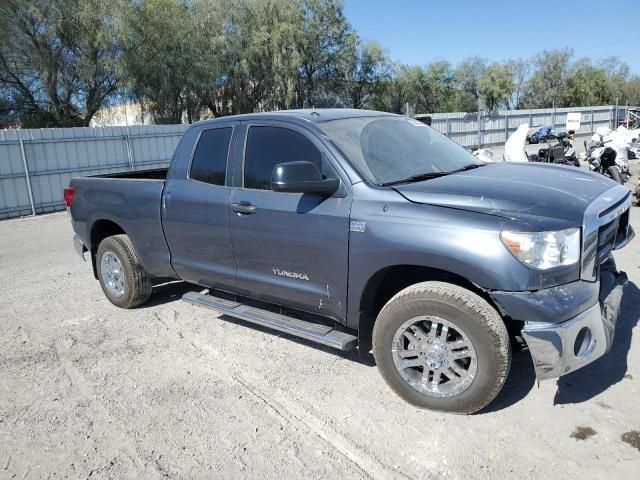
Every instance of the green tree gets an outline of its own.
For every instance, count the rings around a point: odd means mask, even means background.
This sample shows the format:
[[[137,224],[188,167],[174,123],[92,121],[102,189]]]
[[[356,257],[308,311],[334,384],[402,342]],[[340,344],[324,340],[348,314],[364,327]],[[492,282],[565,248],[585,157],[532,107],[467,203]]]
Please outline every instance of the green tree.
[[[628,65],[621,61],[619,57],[613,56],[602,59],[596,63],[596,67],[602,70],[605,74],[611,93],[611,98],[609,102],[614,103],[616,98],[623,98],[625,86],[631,77],[630,69]]]
[[[531,72],[531,65],[529,61],[523,59],[509,60],[507,64],[512,73],[513,90],[510,97],[510,107],[514,109],[518,109],[522,108],[522,98],[526,88]]]
[[[341,83],[340,94],[345,105],[354,108],[364,108],[370,103],[374,95],[380,92],[382,83],[390,77],[390,66],[387,55],[380,45],[376,42],[366,42],[359,45],[356,51],[348,61],[342,73],[343,77]]]
[[[635,106],[640,106],[640,75],[635,75],[627,80],[623,86],[622,97],[625,104]]]
[[[479,82],[487,67],[485,59],[475,56],[462,61],[457,67],[454,72],[456,83],[461,92],[465,94],[461,97],[465,97],[475,103],[477,108],[477,102],[480,97],[479,86]]]
[[[4,0],[0,5],[0,22],[2,34],[0,45],[0,84],[25,126],[43,127],[88,125],[92,117],[116,91],[118,84],[118,63],[122,52],[117,37],[116,22],[123,3],[119,0],[107,3],[99,0]]]
[[[332,106],[336,99],[334,95],[340,80],[340,66],[349,63],[348,57],[352,56],[357,43],[353,29],[344,16],[341,0],[299,0],[303,15],[300,25],[300,34],[297,39],[297,50],[301,61],[298,71],[298,76],[295,105],[299,107],[326,106]]]
[[[134,97],[141,101],[143,105],[152,115],[156,123],[179,123],[192,98],[193,86],[193,60],[196,56],[194,36],[189,35],[191,24],[187,5],[174,0],[146,0],[142,2],[131,2],[123,22],[124,64],[128,74],[128,86]]]
[[[451,108],[450,100],[455,93],[453,69],[447,61],[439,61],[430,64],[426,67],[402,65],[397,66],[393,78],[383,83],[380,93],[375,103],[377,108],[397,113],[407,113],[408,104],[410,114],[419,113],[431,113],[447,111]]]
[[[478,83],[478,90],[486,106],[489,111],[494,111],[501,105],[508,106],[510,98],[514,90],[513,77],[513,73],[508,65],[492,65],[487,68]]]
[[[566,83],[567,93],[567,105],[576,106],[605,105],[610,103],[613,95],[613,90],[612,85],[607,76],[606,71],[601,68],[594,67],[588,59],[582,59],[572,69],[571,73],[567,77]]]
[[[528,83],[528,87],[525,95],[523,101],[524,106],[531,108],[547,108],[553,106],[559,107],[570,106],[568,102],[567,78],[571,70],[571,62],[573,55],[573,50],[566,48],[565,49],[552,51],[545,50],[535,57],[533,63],[535,70]]]
[[[235,2],[228,19],[228,23],[232,27],[227,29],[225,56],[227,63],[227,81],[233,97],[232,113],[240,113],[290,107],[294,96],[294,79],[300,57],[295,47],[299,31],[300,12],[293,3],[282,0],[241,0]]]

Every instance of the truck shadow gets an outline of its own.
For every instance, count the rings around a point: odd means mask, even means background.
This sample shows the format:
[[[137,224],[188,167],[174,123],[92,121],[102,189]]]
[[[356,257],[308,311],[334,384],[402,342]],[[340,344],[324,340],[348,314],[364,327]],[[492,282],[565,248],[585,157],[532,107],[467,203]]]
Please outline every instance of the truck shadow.
[[[513,405],[525,398],[534,386],[536,381],[535,373],[531,356],[526,348],[522,348],[513,352],[511,367],[507,379],[503,388],[494,401],[476,414],[483,414],[497,412]]]
[[[585,402],[603,392],[613,385],[627,378],[627,358],[631,345],[632,329],[640,323],[640,289],[632,282],[628,282],[625,288],[620,316],[617,323],[614,341],[611,351],[593,363],[577,371],[560,378],[557,382],[557,391],[554,398],[554,405]],[[496,412],[509,407],[525,398],[535,385],[536,379],[532,359],[526,349],[514,351],[509,375],[503,389],[492,403],[477,414],[482,414]],[[221,315],[223,320],[248,328],[266,333],[355,362],[373,368],[376,364],[373,355],[369,352],[361,353],[357,350],[344,352],[304,339],[267,328],[226,315]],[[170,282],[154,286],[154,292],[149,302],[140,308],[152,307],[179,300],[185,292],[198,290],[202,288],[183,282]]]
[[[616,325],[614,340],[611,351],[591,364],[577,371],[560,378],[557,384],[557,390],[554,400],[554,405],[584,402],[596,396],[622,380],[631,379],[627,374],[628,365],[627,361],[628,353],[631,347],[632,329],[640,323],[640,290],[637,285],[629,281],[625,287],[621,308],[620,316]]]
[[[141,309],[150,308],[172,302],[180,300],[185,293],[192,291],[201,291],[202,287],[177,280],[160,283],[153,286],[153,292],[148,302],[136,308]]]
[[[372,367],[376,365],[373,355],[369,352],[361,354],[358,350],[346,351],[339,350],[320,344],[316,342],[275,330],[259,325],[228,315],[223,314],[219,318],[231,323],[257,331],[265,333],[271,336],[279,337],[288,341],[321,351],[325,352],[330,354],[365,366]]]
[[[219,318],[230,323],[278,337],[318,350],[367,366],[372,367],[376,365],[372,354],[368,352],[360,354],[358,350],[350,351],[342,351],[331,348],[306,339],[291,335],[236,318],[229,315],[222,314]],[[153,286],[153,293],[149,301],[136,308],[141,309],[150,308],[181,300],[182,297],[185,293],[193,291],[202,291],[203,287],[191,284],[181,281],[167,281]],[[218,315],[212,311],[211,316]]]

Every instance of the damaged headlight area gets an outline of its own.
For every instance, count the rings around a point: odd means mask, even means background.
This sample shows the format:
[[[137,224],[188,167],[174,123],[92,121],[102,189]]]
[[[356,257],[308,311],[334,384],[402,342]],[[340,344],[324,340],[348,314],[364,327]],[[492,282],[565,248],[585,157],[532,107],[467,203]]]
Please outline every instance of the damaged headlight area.
[[[580,228],[572,228],[564,230],[541,232],[521,232],[503,231],[500,235],[502,242],[509,251],[523,263],[533,268],[544,270],[560,266],[572,265],[578,262],[580,258]]]

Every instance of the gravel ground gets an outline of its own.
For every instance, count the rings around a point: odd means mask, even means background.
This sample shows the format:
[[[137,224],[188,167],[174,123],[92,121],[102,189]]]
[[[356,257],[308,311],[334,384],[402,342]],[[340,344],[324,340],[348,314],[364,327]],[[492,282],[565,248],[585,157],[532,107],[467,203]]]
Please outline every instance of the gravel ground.
[[[156,288],[150,304],[132,311],[119,310],[105,299],[87,264],[80,261],[73,249],[71,224],[65,213],[0,222],[0,423],[0,478],[396,478],[634,478],[640,468],[640,329],[640,239],[616,255],[620,267],[628,272],[629,278],[613,351],[595,363],[560,380],[537,384],[528,352],[516,352],[508,382],[495,403],[485,411],[472,416],[445,415],[416,409],[402,402],[384,385],[370,357],[342,354],[249,325],[179,301],[181,295],[192,288],[178,282]],[[634,207],[631,221],[640,233],[640,208]]]

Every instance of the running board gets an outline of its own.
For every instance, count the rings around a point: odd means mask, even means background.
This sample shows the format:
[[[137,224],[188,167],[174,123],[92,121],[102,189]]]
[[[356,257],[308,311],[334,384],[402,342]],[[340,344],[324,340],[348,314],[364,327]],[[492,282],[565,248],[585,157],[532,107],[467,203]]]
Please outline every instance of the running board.
[[[221,312],[228,315],[259,325],[309,340],[344,351],[354,350],[357,345],[357,337],[335,329],[333,327],[306,321],[228,300],[205,294],[194,292],[188,292],[181,298],[186,302]]]

